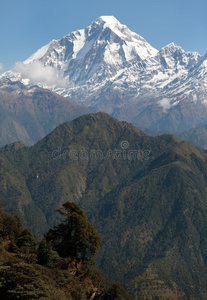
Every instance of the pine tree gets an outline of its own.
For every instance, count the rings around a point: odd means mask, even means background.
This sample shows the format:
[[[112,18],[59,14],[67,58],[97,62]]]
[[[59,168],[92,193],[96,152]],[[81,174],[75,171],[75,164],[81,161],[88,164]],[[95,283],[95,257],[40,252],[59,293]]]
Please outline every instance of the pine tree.
[[[46,237],[47,242],[51,241],[53,247],[58,253],[62,257],[70,257],[84,263],[94,262],[95,255],[99,249],[101,240],[95,228],[87,219],[86,215],[82,209],[75,203],[70,202],[66,202],[58,212],[62,215],[64,219],[62,223],[61,223],[53,229],[49,231]]]

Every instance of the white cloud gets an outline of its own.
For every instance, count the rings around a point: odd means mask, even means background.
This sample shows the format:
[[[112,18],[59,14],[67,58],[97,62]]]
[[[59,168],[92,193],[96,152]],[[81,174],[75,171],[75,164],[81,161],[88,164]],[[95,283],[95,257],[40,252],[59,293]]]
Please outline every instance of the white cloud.
[[[168,98],[164,98],[160,100],[157,102],[161,107],[162,107],[164,112],[165,112],[169,109],[170,109],[172,105],[171,104],[171,100]]]
[[[195,104],[198,100],[197,94],[195,93],[193,93],[192,96],[193,102],[195,102]]]
[[[29,78],[32,82],[36,84],[41,83],[49,87],[54,85],[58,85],[60,87],[66,87],[67,83],[67,81],[63,78],[61,76],[60,71],[56,70],[50,66],[42,66],[42,65],[39,61],[35,61],[30,64],[25,64],[21,62],[16,62],[12,70],[13,71],[20,74],[23,79],[27,79]]]
[[[4,70],[4,66],[0,61],[0,71],[3,71]]]

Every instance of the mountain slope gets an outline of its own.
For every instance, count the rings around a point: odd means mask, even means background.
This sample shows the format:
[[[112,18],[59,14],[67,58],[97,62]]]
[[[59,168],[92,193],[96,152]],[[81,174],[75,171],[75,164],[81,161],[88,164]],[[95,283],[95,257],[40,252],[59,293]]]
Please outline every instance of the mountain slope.
[[[201,125],[206,118],[207,72],[207,55],[202,56],[195,52],[186,52],[180,47],[172,43],[164,47],[159,51],[153,48],[146,40],[123,25],[113,16],[101,16],[84,29],[75,31],[58,40],[54,40],[39,50],[22,63],[17,63],[13,70],[2,75],[2,80],[8,77],[12,80],[18,80],[31,85],[35,83],[41,86],[49,88],[77,103],[85,106],[94,111],[104,111],[119,119],[131,122],[139,128],[171,133],[179,133],[190,128]]]
[[[195,128],[193,128],[180,134],[179,137],[180,139],[188,141],[201,148],[206,149],[207,149],[207,125],[205,125]]]
[[[207,153],[191,144],[186,142],[181,142],[175,137],[168,135],[150,137],[125,122],[121,122],[103,113],[82,116],[69,123],[64,123],[30,149],[18,144],[2,148],[0,155],[1,162],[0,177],[1,175],[0,199],[6,211],[17,212],[38,237],[50,227],[58,222],[55,215],[55,209],[59,208],[61,204],[68,200],[75,201],[85,210],[89,219],[96,227],[102,238],[102,244],[98,258],[98,264],[105,273],[109,275],[112,280],[120,281],[133,295],[134,299],[186,299],[206,299],[207,248],[206,242],[207,234],[207,204],[206,200],[207,190]]]
[[[207,210],[205,198],[206,192],[206,157],[204,170],[202,166],[204,157],[193,147],[184,143],[175,148],[165,152],[150,164],[147,173],[137,176],[129,183],[117,188],[108,195],[97,204],[98,212],[96,216],[97,223],[95,223],[103,237],[102,254],[99,259],[104,271],[122,279],[122,283],[126,281],[138,299],[146,299],[152,295],[159,297],[174,299],[205,299],[207,294],[205,286],[206,268],[206,221],[205,217]],[[114,240],[109,236],[110,228],[113,228],[113,234]],[[116,254],[111,261],[111,253]],[[125,274],[121,271],[125,268]],[[137,292],[141,290],[141,295]],[[125,263],[127,260],[127,268]]]
[[[1,111],[0,120],[0,145],[4,145],[10,143],[20,140],[27,145],[32,145],[54,129],[57,126],[65,121],[69,121],[80,115],[88,113],[89,110],[71,102],[60,96],[48,90],[37,87],[35,87],[28,89],[23,85],[18,82],[9,82],[0,86],[0,107]]]

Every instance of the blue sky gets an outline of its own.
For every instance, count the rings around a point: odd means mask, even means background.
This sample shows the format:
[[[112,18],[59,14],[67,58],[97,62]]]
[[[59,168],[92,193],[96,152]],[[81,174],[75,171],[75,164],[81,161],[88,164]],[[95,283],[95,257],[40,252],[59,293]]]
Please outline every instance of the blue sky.
[[[183,47],[185,51],[196,51],[202,54],[207,53],[207,0],[101,0],[32,0],[0,0],[0,72],[4,71],[12,67],[16,61],[23,61],[42,46],[46,44],[53,39],[58,39],[74,30],[84,28],[90,23],[98,17],[102,15],[114,15],[121,23],[126,25],[132,30],[144,37],[152,46],[158,49],[172,42]]]

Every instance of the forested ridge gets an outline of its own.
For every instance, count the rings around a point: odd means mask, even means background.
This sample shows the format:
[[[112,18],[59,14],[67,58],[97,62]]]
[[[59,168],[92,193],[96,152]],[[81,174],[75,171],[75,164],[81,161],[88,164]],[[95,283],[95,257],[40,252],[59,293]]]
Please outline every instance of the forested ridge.
[[[69,200],[79,205],[85,212],[89,221],[98,231],[101,241],[100,249],[96,256],[97,267],[113,281],[118,282],[137,300],[149,299],[192,299],[205,300],[207,296],[207,171],[207,152],[187,142],[183,142],[171,135],[151,137],[126,122],[121,122],[104,113],[97,113],[79,117],[73,121],[62,124],[38,143],[29,148],[20,143],[4,146],[0,152],[0,200],[5,211],[13,215],[18,214],[26,227],[39,239],[48,232],[47,243],[54,238],[54,226],[58,226],[59,220],[55,211]],[[63,252],[60,248],[59,239],[54,239],[53,250]],[[137,157],[127,156],[129,152],[138,153]]]

